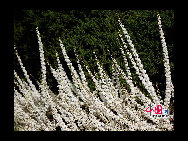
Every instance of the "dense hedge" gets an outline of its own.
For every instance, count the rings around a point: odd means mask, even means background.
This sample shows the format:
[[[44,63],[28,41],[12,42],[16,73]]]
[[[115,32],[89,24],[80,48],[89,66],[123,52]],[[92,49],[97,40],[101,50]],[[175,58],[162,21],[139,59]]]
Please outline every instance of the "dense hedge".
[[[111,75],[111,65],[112,63],[109,54],[115,57],[124,69],[123,59],[119,47],[118,35],[117,33],[120,28],[118,24],[118,17],[120,17],[123,24],[125,25],[142,62],[153,84],[159,83],[159,88],[163,95],[165,88],[165,80],[163,60],[162,49],[157,21],[157,13],[161,13],[160,14],[168,48],[172,77],[172,81],[174,81],[174,31],[174,10],[124,10],[60,10],[16,10],[14,18],[14,43],[28,72],[33,75],[32,80],[40,80],[40,61],[37,38],[35,30],[38,25],[43,44],[44,44],[45,57],[55,68],[55,51],[57,51],[62,55],[58,39],[61,38],[67,50],[67,52],[72,61],[74,66],[77,68],[75,56],[73,50],[75,48],[83,63],[87,64],[91,70],[97,72],[96,61],[95,62],[93,51],[95,51],[101,63],[109,75]],[[55,92],[56,90],[55,83],[56,83],[49,71],[48,72],[48,82]],[[14,58],[15,68],[19,73],[20,69],[16,57]],[[138,85],[141,85],[136,74],[133,73],[133,78],[137,81]],[[70,73],[61,56],[61,60],[68,74]],[[89,80],[89,84],[93,91],[94,85],[91,79]],[[87,77],[89,78],[89,76],[86,72]],[[110,53],[106,50],[109,49]]]

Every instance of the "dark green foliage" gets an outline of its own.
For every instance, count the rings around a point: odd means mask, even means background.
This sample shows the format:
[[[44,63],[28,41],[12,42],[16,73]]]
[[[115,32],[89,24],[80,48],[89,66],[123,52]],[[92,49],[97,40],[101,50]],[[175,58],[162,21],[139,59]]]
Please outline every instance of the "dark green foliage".
[[[165,87],[165,79],[164,70],[162,49],[157,21],[157,13],[160,13],[162,23],[162,27],[165,34],[169,54],[172,76],[172,80],[174,80],[174,14],[173,10],[154,11],[144,10],[129,10],[125,11],[121,10],[47,10],[23,10],[15,12],[14,29],[14,43],[16,46],[19,54],[29,74],[31,74],[36,80],[40,80],[40,61],[37,37],[35,29],[38,25],[44,47],[45,55],[46,60],[56,68],[56,61],[55,52],[58,51],[62,63],[71,80],[70,73],[62,55],[59,43],[59,37],[60,37],[75,68],[78,69],[75,56],[73,50],[75,47],[76,52],[80,57],[82,66],[84,64],[88,65],[92,72],[98,72],[98,71],[93,51],[97,54],[97,56],[107,73],[111,76],[111,66],[112,62],[110,58],[110,54],[117,59],[118,65],[119,63],[124,71],[125,68],[119,47],[118,36],[118,31],[120,28],[117,19],[120,17],[128,32],[146,71],[150,78],[153,84],[159,83],[160,92],[164,93]],[[88,82],[91,89],[94,90],[94,84],[89,75],[85,72]],[[135,73],[133,73],[133,78],[142,90],[144,93],[144,89],[141,85]],[[14,57],[16,72],[17,70],[20,76],[20,73],[16,57]],[[51,78],[48,78],[48,84],[52,87],[53,82]],[[131,67],[132,72],[134,72],[132,65]],[[110,50],[110,53],[106,50]],[[131,65],[130,60],[129,63]]]

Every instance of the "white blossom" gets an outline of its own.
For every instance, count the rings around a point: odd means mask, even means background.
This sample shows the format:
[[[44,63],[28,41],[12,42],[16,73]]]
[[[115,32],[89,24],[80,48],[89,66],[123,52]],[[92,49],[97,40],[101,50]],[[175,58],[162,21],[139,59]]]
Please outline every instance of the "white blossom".
[[[122,46],[120,44],[120,49],[123,57],[126,70],[124,71],[117,62],[115,58],[111,56],[112,62],[112,78],[107,74],[95,52],[94,51],[100,78],[96,78],[96,72],[92,73],[89,68],[89,67],[79,60],[79,55],[75,54],[77,60],[78,70],[76,70],[72,64],[62,40],[59,38],[60,45],[65,62],[66,62],[71,73],[72,80],[69,79],[61,63],[58,52],[56,54],[57,66],[55,67],[51,64],[45,61],[45,54],[43,45],[38,28],[36,29],[38,39],[41,67],[41,81],[38,82],[39,90],[36,87],[32,82],[27,72],[15,47],[14,48],[18,61],[26,79],[21,79],[14,69],[14,75],[15,76],[14,83],[14,118],[15,122],[18,126],[19,130],[28,131],[55,131],[58,126],[63,131],[112,131],[156,131],[173,130],[174,126],[171,121],[174,115],[169,116],[169,118],[155,118],[148,115],[145,111],[149,103],[154,107],[160,104],[164,103],[165,108],[169,107],[171,96],[173,96],[174,88],[171,80],[171,76],[168,53],[163,31],[162,30],[161,19],[158,14],[158,21],[159,29],[163,50],[166,81],[165,100],[163,101],[158,92],[156,94],[155,90],[139,57],[128,33],[124,25],[121,23],[120,18],[118,21],[123,32],[123,36],[119,31],[119,36],[121,40]],[[150,95],[151,99],[147,96],[143,94],[137,85],[133,80],[128,60],[129,58],[139,78]],[[46,64],[50,66],[50,70],[57,82],[58,93],[56,96],[48,86],[46,73],[47,71]],[[91,77],[95,85],[96,90],[92,92],[89,87],[83,67],[85,68]],[[123,78],[130,87],[130,92],[121,84],[120,77]],[[127,41],[127,44],[124,40],[124,37]],[[151,123],[147,122],[149,119]],[[138,102],[139,99],[142,103]]]

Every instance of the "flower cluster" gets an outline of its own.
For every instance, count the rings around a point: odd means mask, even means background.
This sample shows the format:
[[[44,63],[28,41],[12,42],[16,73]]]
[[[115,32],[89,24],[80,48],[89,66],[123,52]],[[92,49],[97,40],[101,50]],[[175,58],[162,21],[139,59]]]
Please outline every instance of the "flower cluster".
[[[159,104],[158,102],[159,100],[156,94],[154,87],[152,86],[152,82],[150,81],[145,69],[144,69],[138,54],[137,53],[132,42],[128,33],[126,29],[122,23],[121,23],[120,19],[118,20],[122,30],[127,40],[130,47],[131,52],[132,50],[132,55],[131,53],[128,49],[128,48],[121,34],[119,32],[119,35],[128,55],[130,59],[132,64],[136,71],[136,73],[144,86],[152,97],[153,101],[157,104]],[[130,72],[127,73],[130,74]],[[121,50],[123,51],[122,48]]]
[[[125,73],[116,60],[116,59],[111,56],[112,62],[112,78],[106,73],[96,54],[94,53],[99,73],[99,78],[96,77],[96,72],[92,73],[87,65],[83,64],[82,66],[80,63],[79,56],[75,53],[77,60],[78,70],[75,69],[68,55],[61,39],[59,38],[60,45],[63,57],[71,73],[72,78],[70,81],[59,58],[58,51],[56,54],[57,66],[55,67],[45,61],[43,46],[38,28],[37,26],[36,30],[38,39],[41,67],[41,80],[39,83],[38,81],[39,91],[30,79],[28,74],[15,47],[14,48],[20,65],[26,79],[21,79],[15,70],[14,73],[15,78],[14,81],[15,86],[14,89],[14,110],[15,124],[18,125],[19,130],[28,131],[55,131],[58,127],[63,131],[144,131],[154,131],[173,130],[173,124],[171,121],[173,117],[163,119],[158,117],[155,118],[148,115],[145,111],[147,104],[156,105],[162,103],[163,100],[157,95],[153,86],[144,68],[127,31],[119,18],[118,21],[123,32],[118,34],[121,40],[120,48],[125,64],[126,71]],[[171,95],[174,91],[170,71],[168,53],[163,31],[161,25],[160,17],[158,14],[158,21],[164,56],[164,62],[166,78],[166,97],[164,101],[164,106],[169,107]],[[142,93],[141,91],[133,80],[128,59],[129,59],[143,85],[151,96],[152,99]],[[47,69],[45,64],[49,65],[50,70],[55,79],[57,80],[58,93],[56,96],[49,87],[47,82],[46,75]],[[95,85],[95,91],[90,91],[83,67],[86,69]],[[130,88],[130,92],[121,84],[120,77],[124,79]],[[124,41],[127,40],[128,44]]]
[[[161,36],[160,36],[163,49],[164,63],[165,68],[166,84],[166,96],[164,102],[164,104],[167,108],[170,103],[170,100],[171,96],[174,96],[174,87],[172,83],[171,77],[171,73],[170,69],[169,60],[167,46],[165,40],[164,34],[162,28],[160,15],[159,14],[157,15],[158,19],[159,31]]]

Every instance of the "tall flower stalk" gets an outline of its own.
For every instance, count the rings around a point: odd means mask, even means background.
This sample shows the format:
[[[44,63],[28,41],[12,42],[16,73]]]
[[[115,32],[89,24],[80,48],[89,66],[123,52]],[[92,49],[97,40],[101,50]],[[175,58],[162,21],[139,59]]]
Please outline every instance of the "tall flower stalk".
[[[162,29],[161,18],[159,14],[157,15],[158,19],[159,32],[160,34],[161,42],[163,49],[164,64],[165,70],[166,83],[166,87],[165,94],[166,92],[164,103],[164,104],[168,109],[169,103],[170,105],[170,100],[171,96],[174,96],[174,87],[172,83],[171,77],[171,73],[170,69],[169,60],[168,52],[166,43],[163,30]]]

